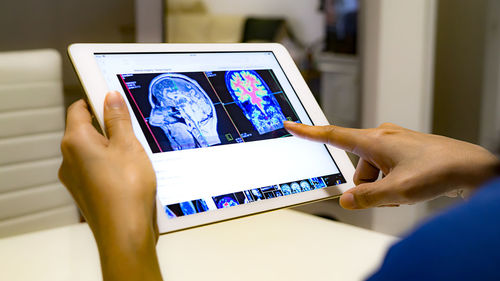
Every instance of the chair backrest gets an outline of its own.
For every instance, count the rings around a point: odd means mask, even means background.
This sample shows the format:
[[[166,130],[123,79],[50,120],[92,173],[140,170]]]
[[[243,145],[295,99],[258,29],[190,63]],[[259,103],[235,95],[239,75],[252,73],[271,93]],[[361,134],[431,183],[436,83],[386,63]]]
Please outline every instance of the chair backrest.
[[[61,159],[60,150],[60,142],[64,128],[64,106],[61,57],[56,50],[32,50],[0,53],[0,237],[49,228],[79,222],[79,215],[70,195],[58,181],[57,174]]]

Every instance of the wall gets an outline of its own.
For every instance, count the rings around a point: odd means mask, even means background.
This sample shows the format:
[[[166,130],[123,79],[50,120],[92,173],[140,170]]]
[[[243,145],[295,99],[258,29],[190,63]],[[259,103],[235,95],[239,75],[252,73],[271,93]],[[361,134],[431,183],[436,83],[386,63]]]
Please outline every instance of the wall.
[[[433,132],[439,134],[477,143],[479,138],[481,98],[484,68],[485,34],[487,8],[486,8],[487,0],[477,0],[473,1],[463,0],[439,0],[438,17],[435,76],[434,99],[435,109],[434,113]]]
[[[486,32],[484,68],[483,96],[481,110],[481,121],[480,144],[489,149],[498,153],[500,148],[500,109],[500,81],[500,1],[496,0],[488,0],[488,4],[487,8],[488,14],[487,19]]]
[[[319,0],[275,0],[271,1],[267,0],[237,1],[231,0],[203,0],[210,13],[227,14],[237,14],[253,16],[270,16],[285,17],[296,35],[300,41],[306,44],[310,44],[324,37],[323,18],[322,13],[318,11],[319,5]]]
[[[392,122],[411,129],[426,132],[431,130],[434,45],[436,0],[364,0],[362,8],[362,59],[363,63],[362,94],[362,127],[375,127],[384,122]],[[372,210],[371,229],[394,235],[398,235],[410,229],[427,215],[427,203],[421,203],[416,205],[393,208],[378,208]]]
[[[392,122],[411,129],[422,131],[430,131],[431,126],[433,61],[435,10],[436,0],[415,0],[409,1],[387,0],[365,0],[362,12],[364,16],[363,31],[363,72],[362,123],[363,127],[375,127],[384,122]]]

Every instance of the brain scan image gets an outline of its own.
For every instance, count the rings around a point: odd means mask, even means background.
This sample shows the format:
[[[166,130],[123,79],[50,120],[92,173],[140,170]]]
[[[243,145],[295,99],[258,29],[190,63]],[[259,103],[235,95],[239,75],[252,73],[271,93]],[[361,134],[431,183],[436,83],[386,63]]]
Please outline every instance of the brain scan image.
[[[246,118],[251,122],[253,126],[261,135],[275,130],[283,128],[283,123],[286,119],[282,112],[281,108],[266,82],[261,77],[258,73],[252,70],[245,70],[241,71],[228,71],[225,76],[226,86],[235,102],[242,110]]]
[[[292,194],[292,191],[289,185],[287,184],[282,184],[284,185],[280,185],[280,187],[284,195],[288,195]]]
[[[250,202],[255,201],[254,197],[252,195],[250,190],[245,190],[244,193],[247,201]]]
[[[217,118],[215,108],[212,102],[207,94],[196,81],[182,74],[177,74],[169,73],[159,75],[152,80],[149,87],[149,102],[152,108],[149,118],[149,123],[153,126],[160,127],[164,132],[170,143],[173,150],[181,150],[205,147],[221,143],[217,131]]]
[[[236,206],[239,204],[234,199],[228,196],[225,196],[218,200],[217,204],[217,208],[222,209],[222,208],[226,208],[234,206]]]
[[[264,198],[263,194],[261,193],[259,189],[252,189],[251,191],[256,201],[263,200]]]
[[[188,215],[197,213],[197,212],[192,202],[188,201],[186,202],[184,202],[180,203],[180,207],[184,215]]]
[[[317,177],[309,179],[310,182],[314,188],[314,189],[318,189],[326,187],[326,185],[322,179]]]
[[[300,185],[303,191],[310,191],[311,189],[311,185],[306,181],[302,181],[301,180]]]
[[[192,201],[196,207],[197,212],[204,212],[209,210],[209,209],[205,201],[206,200],[200,199],[198,200]]]
[[[294,182],[290,185],[291,187],[292,193],[295,193],[293,194],[301,192],[301,188],[299,184],[295,182]]]
[[[171,209],[167,206],[164,207],[168,218],[170,219],[171,218],[175,218],[177,217],[173,211],[171,210],[169,210]]]

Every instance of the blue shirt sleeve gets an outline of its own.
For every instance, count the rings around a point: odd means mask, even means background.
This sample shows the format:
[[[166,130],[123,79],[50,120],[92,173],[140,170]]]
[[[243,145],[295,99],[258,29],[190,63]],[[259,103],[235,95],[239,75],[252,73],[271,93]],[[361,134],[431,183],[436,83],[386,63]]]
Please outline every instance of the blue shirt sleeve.
[[[381,267],[368,281],[389,280],[423,280],[427,281],[434,280],[500,280],[500,179],[496,179],[482,187],[468,202],[463,203],[436,217],[424,224],[399,242],[390,248]]]

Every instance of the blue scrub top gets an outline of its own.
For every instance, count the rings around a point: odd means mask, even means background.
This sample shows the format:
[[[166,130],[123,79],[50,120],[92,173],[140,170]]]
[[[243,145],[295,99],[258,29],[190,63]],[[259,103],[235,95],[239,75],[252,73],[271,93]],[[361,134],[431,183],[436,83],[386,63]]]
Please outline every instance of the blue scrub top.
[[[380,269],[368,281],[389,280],[426,280],[500,280],[500,179],[496,179],[481,187],[470,200],[457,206],[427,222],[390,248]]]

